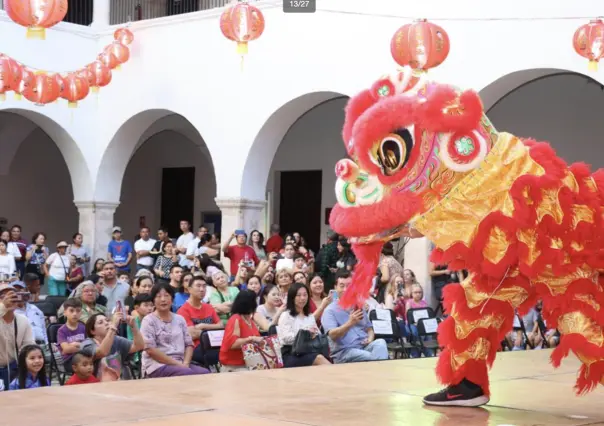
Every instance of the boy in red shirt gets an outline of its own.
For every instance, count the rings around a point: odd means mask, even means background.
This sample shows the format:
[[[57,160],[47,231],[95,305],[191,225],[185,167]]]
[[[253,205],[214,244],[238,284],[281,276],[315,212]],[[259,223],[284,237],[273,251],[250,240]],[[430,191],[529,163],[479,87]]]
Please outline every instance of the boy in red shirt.
[[[193,339],[194,347],[193,360],[205,366],[203,348],[200,344],[200,337],[203,332],[207,330],[219,330],[223,329],[223,325],[215,310],[210,304],[204,303],[202,301],[206,294],[207,283],[202,276],[194,276],[189,286],[189,292],[190,296],[183,306],[178,310],[177,314],[182,316],[185,320],[187,324],[189,333]]]
[[[94,376],[93,373],[94,366],[92,357],[87,356],[82,353],[76,353],[73,357],[72,366],[74,374],[71,377],[64,385],[74,385],[94,383],[98,383],[99,379]]]

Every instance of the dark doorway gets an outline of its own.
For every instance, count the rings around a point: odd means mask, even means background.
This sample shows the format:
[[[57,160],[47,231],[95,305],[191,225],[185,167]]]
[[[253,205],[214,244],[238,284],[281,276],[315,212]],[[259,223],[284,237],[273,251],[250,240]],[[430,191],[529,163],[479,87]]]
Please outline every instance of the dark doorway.
[[[279,222],[282,232],[299,232],[305,239],[310,249],[317,253],[320,246],[321,222],[322,178],[322,171],[286,171],[280,173],[280,213]]]
[[[170,238],[177,238],[181,233],[179,226],[181,220],[188,220],[193,226],[194,212],[195,172],[195,167],[184,167],[180,168],[163,168],[162,175],[161,202],[161,226],[168,227]]]

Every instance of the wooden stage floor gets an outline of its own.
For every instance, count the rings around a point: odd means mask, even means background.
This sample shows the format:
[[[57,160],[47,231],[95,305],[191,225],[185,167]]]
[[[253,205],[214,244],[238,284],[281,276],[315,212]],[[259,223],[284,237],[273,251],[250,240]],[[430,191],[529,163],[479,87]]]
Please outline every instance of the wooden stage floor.
[[[554,371],[548,362],[549,350],[501,353],[491,374],[493,395],[489,405],[480,409],[465,408],[427,409],[422,404],[420,397],[439,388],[433,373],[434,359],[405,360],[269,371],[220,374],[182,378],[159,379],[7,392],[0,394],[0,425],[15,426],[70,426],[74,425],[117,426],[166,426],[233,425],[268,426],[301,425],[443,426],[532,425],[604,425],[604,387],[584,397],[575,397],[572,389],[579,361],[570,356],[560,369]]]

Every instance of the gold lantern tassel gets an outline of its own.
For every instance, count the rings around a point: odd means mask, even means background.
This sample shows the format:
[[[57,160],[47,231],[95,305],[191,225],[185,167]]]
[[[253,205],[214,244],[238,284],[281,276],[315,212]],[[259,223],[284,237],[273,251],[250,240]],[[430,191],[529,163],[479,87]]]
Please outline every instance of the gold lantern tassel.
[[[15,92],[14,93],[14,100],[17,101],[21,101],[22,99],[22,94]]]
[[[246,42],[238,42],[237,45],[237,53],[241,56],[240,63],[240,69],[242,73],[244,69],[244,60],[245,56],[248,52],[248,43]]]
[[[27,28],[26,37],[27,39],[34,40],[46,40],[46,32],[44,27],[34,26],[32,26]]]
[[[596,72],[598,69],[598,61],[592,60],[590,60],[588,64],[588,70],[592,72]]]
[[[1,93],[0,96],[0,102],[2,102],[6,101],[6,95],[5,93]]]

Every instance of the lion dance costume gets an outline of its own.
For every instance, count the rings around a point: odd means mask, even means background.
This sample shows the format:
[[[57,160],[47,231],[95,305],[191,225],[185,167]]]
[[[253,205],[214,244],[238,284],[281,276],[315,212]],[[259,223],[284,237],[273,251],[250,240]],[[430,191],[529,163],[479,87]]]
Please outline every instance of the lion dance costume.
[[[548,144],[518,137],[495,129],[485,115],[479,94],[428,81],[426,75],[405,69],[383,78],[350,100],[347,106],[343,137],[349,157],[336,164],[338,204],[333,209],[330,220],[335,231],[348,237],[359,260],[350,286],[340,302],[346,307],[358,305],[368,297],[383,243],[403,235],[425,236],[436,245],[431,258],[437,264],[448,264],[451,270],[468,270],[468,277],[461,284],[449,284],[444,291],[444,305],[449,316],[439,325],[439,342],[443,349],[437,364],[437,376],[444,385],[452,386],[466,380],[480,387],[487,399],[489,395],[488,370],[506,333],[512,329],[515,309],[523,316],[541,298],[543,319],[561,333],[560,345],[551,354],[551,361],[556,368],[571,350],[582,363],[576,384],[578,395],[590,391],[602,381],[604,373],[604,294],[599,271],[604,269],[603,235],[604,171],[591,172],[586,164],[567,165]]]

